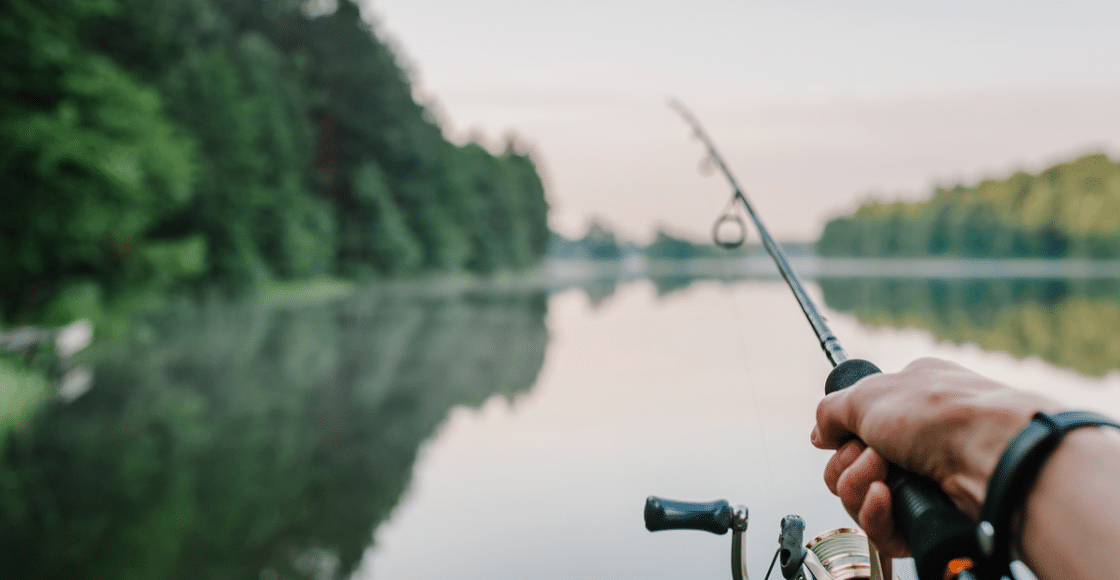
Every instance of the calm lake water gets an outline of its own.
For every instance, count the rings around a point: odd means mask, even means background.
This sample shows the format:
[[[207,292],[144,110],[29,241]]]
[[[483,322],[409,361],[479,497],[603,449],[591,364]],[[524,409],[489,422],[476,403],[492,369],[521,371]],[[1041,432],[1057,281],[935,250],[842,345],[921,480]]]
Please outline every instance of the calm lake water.
[[[0,543],[5,577],[89,578],[622,579],[728,578],[730,537],[697,532],[646,532],[641,509],[647,494],[690,500],[726,499],[750,508],[750,573],[761,579],[775,548],[780,517],[794,512],[806,519],[808,537],[852,523],[820,478],[827,455],[807,442],[828,365],[788,289],[775,280],[706,281],[676,278],[553,292],[491,291],[412,293],[369,289],[334,303],[282,308],[213,302],[146,316],[122,339],[98,346],[88,357],[96,384],[73,404],[53,403],[7,440],[0,471]],[[846,350],[892,371],[923,355],[947,358],[1019,387],[1044,392],[1075,407],[1120,414],[1120,288],[1109,280],[827,278],[810,285]]]

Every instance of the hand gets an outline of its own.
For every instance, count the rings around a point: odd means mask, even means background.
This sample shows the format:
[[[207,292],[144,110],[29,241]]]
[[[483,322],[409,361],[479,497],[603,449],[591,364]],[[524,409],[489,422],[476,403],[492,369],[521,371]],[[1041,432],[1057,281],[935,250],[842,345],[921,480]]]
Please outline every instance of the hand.
[[[819,405],[811,442],[819,448],[837,450],[825,469],[825,482],[880,550],[885,559],[909,555],[905,541],[893,531],[890,491],[884,483],[887,461],[935,480],[963,512],[976,520],[984,499],[989,478],[1004,448],[1036,411],[1058,411],[1058,405],[1043,397],[1013,389],[979,375],[956,364],[936,359],[919,359],[898,373],[873,375],[848,388],[825,397]]]

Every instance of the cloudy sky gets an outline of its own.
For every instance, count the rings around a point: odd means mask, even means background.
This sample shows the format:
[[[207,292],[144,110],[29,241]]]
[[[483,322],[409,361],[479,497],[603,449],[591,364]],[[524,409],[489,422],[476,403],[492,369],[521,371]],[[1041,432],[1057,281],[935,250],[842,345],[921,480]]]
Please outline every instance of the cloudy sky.
[[[364,13],[397,48],[416,83],[417,96],[437,110],[451,139],[478,138],[496,148],[509,133],[531,147],[548,181],[554,229],[577,236],[594,216],[611,224],[625,237],[644,241],[659,227],[702,240],[727,199],[729,189],[718,177],[698,172],[702,151],[680,119],[664,104],[670,95],[685,101],[705,124],[770,229],[780,238],[814,240],[828,217],[853,209],[862,199],[923,197],[937,184],[971,183],[1020,169],[1034,170],[1096,150],[1120,156],[1120,4],[1111,0],[955,0],[900,2],[889,0],[676,0],[366,0]]]

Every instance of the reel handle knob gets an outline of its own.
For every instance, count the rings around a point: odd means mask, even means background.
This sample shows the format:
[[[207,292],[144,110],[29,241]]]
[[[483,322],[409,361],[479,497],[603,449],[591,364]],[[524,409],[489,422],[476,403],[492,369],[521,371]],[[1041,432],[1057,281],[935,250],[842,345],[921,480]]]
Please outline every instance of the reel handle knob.
[[[708,502],[690,502],[669,500],[650,495],[645,504],[644,517],[647,530],[654,531],[681,529],[699,530],[721,535],[726,533],[732,524],[733,509],[725,499]]]
[[[911,553],[921,580],[941,580],[948,565],[952,560],[967,558],[979,563],[979,550],[975,534],[976,524],[956,507],[935,481],[891,464],[885,481],[892,493],[892,514],[897,528],[910,545]],[[859,359],[849,359],[836,366],[826,380],[826,394],[847,388],[867,376],[881,372],[873,363]]]

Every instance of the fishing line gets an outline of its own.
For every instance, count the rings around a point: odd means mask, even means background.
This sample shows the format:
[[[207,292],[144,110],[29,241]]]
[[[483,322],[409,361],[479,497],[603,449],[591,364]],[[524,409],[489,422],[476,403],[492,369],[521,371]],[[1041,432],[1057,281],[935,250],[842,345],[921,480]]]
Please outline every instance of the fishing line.
[[[732,307],[740,324],[732,325],[741,352],[746,354],[740,359],[750,394],[758,434],[769,481],[772,488],[776,484],[765,431],[763,424],[753,365],[749,362],[751,349],[746,338],[745,329],[747,325],[748,317],[743,310],[743,306],[737,301],[732,301]],[[712,227],[712,239],[716,246],[729,251],[742,246],[746,239],[747,229],[737,197],[733,195],[725,205]],[[724,166],[719,158],[709,151],[702,160],[699,166],[701,174],[711,175]],[[733,275],[730,266],[731,257],[728,252],[718,252],[716,258],[723,275],[725,285],[730,285]],[[687,109],[678,101],[670,98],[669,105],[680,112],[684,111],[687,115]],[[721,231],[726,233],[728,226],[735,228],[731,237],[721,236]],[[693,135],[702,141],[701,135]]]
[[[712,236],[717,246],[726,249],[732,249],[742,245],[746,239],[747,228],[736,202],[736,197],[731,197],[712,228]],[[757,429],[767,474],[771,487],[776,487],[776,481],[773,470],[760,410],[760,404],[752,366],[744,357],[737,360],[742,361],[743,374],[748,382]],[[740,324],[732,325],[741,352],[750,353],[744,330],[747,317],[738,302],[732,301]],[[701,175],[710,176],[718,171],[719,161],[709,154],[702,159],[698,168]],[[719,252],[716,257],[725,283],[733,278],[729,266],[729,256],[724,252]],[[721,243],[718,233],[724,222],[738,227],[738,233],[727,243]],[[663,199],[667,199],[668,193],[663,191],[660,195]]]
[[[780,547],[775,553],[769,566],[766,574],[763,580],[768,580],[771,574],[775,564],[781,551]]]
[[[737,301],[732,300],[732,307],[740,324],[733,325],[735,334],[738,340],[740,352],[746,353],[741,359],[752,402],[756,425],[760,441],[766,468],[771,487],[776,486],[776,480],[774,476],[765,429],[763,425],[755,373],[751,355],[752,350],[747,342],[745,329],[749,318],[743,310],[744,306]],[[729,266],[730,258],[726,253],[721,253],[718,259],[726,279],[730,279],[731,275]]]

